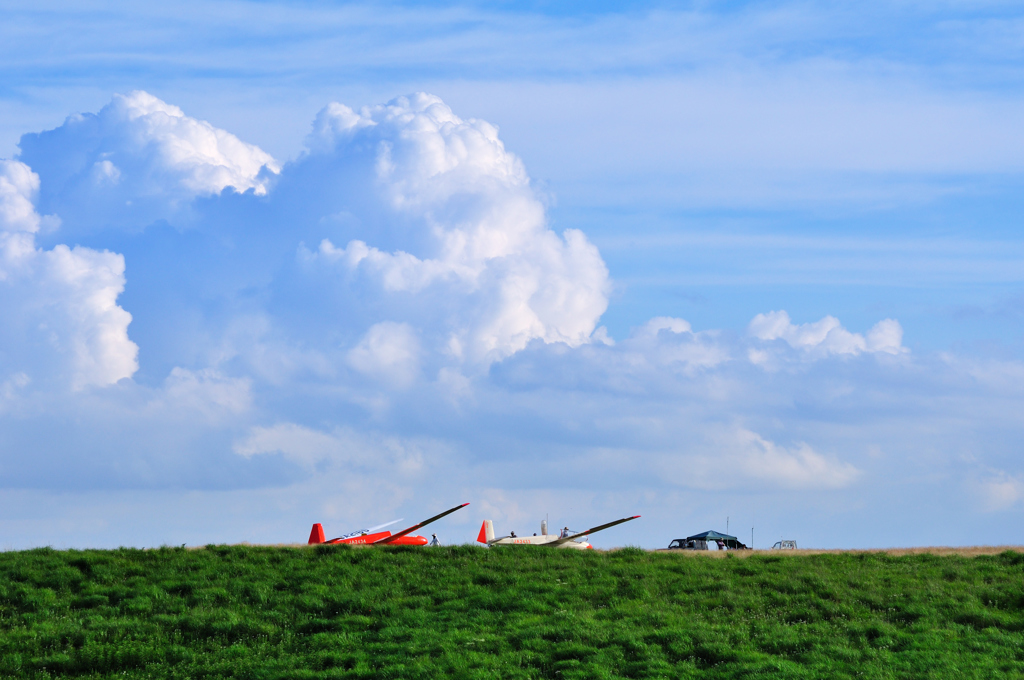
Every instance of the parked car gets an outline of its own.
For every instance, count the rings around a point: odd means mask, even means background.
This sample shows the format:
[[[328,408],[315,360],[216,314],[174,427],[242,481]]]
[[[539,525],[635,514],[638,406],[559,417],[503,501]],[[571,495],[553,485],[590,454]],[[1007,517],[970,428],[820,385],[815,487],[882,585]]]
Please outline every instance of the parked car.
[[[795,540],[782,540],[775,543],[772,547],[773,550],[793,550],[797,549],[797,544]]]

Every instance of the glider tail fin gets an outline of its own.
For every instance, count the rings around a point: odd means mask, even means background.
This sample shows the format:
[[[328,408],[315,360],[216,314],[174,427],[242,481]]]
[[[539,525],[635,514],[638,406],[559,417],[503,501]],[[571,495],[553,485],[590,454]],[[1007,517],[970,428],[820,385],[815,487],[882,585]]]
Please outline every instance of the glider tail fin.
[[[478,542],[486,544],[494,540],[494,535],[493,524],[491,520],[484,520],[481,527],[477,540]]]
[[[312,527],[308,542],[309,545],[325,543],[325,536],[322,524],[316,522]]]

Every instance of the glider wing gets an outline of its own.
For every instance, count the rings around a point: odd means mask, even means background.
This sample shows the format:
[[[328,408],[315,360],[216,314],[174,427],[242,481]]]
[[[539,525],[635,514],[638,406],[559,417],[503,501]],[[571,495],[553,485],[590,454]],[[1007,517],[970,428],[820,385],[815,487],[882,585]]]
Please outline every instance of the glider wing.
[[[464,503],[450,509],[402,531],[376,541],[372,544],[386,544],[421,528],[454,512],[470,504]]]
[[[611,522],[562,538],[556,540],[545,544],[553,547],[567,542],[576,538],[597,532],[617,525],[626,522],[639,518],[640,515],[630,517],[621,519]]]

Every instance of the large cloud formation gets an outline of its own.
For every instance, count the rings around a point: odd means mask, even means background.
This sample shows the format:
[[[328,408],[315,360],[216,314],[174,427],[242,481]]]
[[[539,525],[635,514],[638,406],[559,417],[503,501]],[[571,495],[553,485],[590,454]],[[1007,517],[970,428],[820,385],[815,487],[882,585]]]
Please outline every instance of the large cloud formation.
[[[335,103],[320,111],[308,141],[309,152],[295,170],[302,176],[342,167],[348,181],[356,170],[356,185],[377,199],[373,206],[340,205],[346,218],[362,221],[374,243],[355,238],[340,247],[325,238],[310,258],[338,268],[340,274],[390,294],[446,301],[442,308],[447,322],[444,335],[428,339],[438,349],[461,361],[486,362],[507,357],[536,339],[576,346],[588,342],[607,306],[608,272],[597,250],[579,230],[568,229],[559,237],[546,226],[544,206],[536,197],[521,161],[505,149],[494,127],[480,120],[461,121],[439,98],[421,93],[357,112]],[[362,339],[370,352],[379,332]]]
[[[515,497],[593,515],[623,509],[698,513],[681,494],[700,494],[714,504],[727,493],[733,506],[806,521],[806,503],[842,500],[852,509],[878,480],[912,478],[925,466],[949,488],[990,489],[999,500],[975,503],[979,511],[1006,512],[1021,503],[1020,474],[1006,452],[964,457],[972,432],[949,414],[969,413],[996,391],[1004,408],[983,411],[991,429],[1012,438],[1019,429],[1012,406],[1024,402],[1019,385],[983,382],[978,367],[908,352],[899,321],[886,318],[867,330],[848,330],[834,317],[795,321],[781,309],[757,315],[745,330],[695,330],[685,319],[659,315],[615,341],[599,323],[609,303],[610,275],[600,253],[580,230],[555,231],[523,165],[486,121],[460,119],[437,97],[420,93],[358,110],[331,103],[316,116],[303,153],[286,163],[142,91],[116,98],[99,113],[72,116],[58,129],[24,136],[19,160],[0,161],[0,466],[7,486],[36,486],[40,479],[73,488],[177,487],[231,490],[281,488],[280,512],[357,514],[369,503],[393,510],[406,500],[447,502],[454,493],[480,494],[497,519],[522,519]],[[923,407],[920,395],[946,395]],[[317,501],[343,489],[343,500]]]

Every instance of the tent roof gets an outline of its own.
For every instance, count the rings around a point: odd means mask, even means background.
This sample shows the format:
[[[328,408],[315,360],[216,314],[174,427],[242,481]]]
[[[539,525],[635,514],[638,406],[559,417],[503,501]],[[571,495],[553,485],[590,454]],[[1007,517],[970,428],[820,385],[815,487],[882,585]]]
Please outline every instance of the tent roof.
[[[707,531],[687,537],[685,540],[727,540],[738,541],[737,537],[724,534],[714,531]]]

